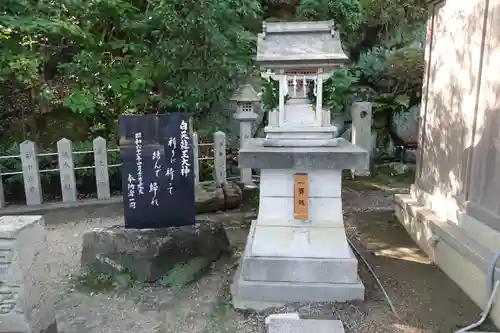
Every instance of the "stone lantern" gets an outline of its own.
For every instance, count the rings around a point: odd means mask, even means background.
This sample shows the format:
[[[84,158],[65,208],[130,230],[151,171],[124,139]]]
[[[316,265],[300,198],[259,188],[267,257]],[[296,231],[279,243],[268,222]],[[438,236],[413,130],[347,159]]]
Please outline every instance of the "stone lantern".
[[[239,88],[231,98],[230,100],[236,102],[237,106],[237,111],[234,118],[240,122],[240,148],[245,147],[246,143],[252,136],[252,123],[259,117],[254,111],[254,103],[260,101],[260,98],[253,88],[250,84],[246,84],[239,87]],[[252,168],[240,168],[240,179],[243,185],[247,187],[253,186],[252,175]]]

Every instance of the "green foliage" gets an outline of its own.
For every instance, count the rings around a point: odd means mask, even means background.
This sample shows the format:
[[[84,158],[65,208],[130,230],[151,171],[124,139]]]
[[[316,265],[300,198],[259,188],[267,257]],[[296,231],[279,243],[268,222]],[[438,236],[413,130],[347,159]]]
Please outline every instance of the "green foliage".
[[[410,105],[410,97],[405,90],[397,90],[385,92],[381,90],[375,90],[378,86],[377,82],[387,70],[387,60],[384,56],[385,52],[381,49],[368,55],[356,66],[350,69],[340,68],[334,70],[331,76],[325,83],[323,89],[323,106],[329,109],[333,114],[337,114],[345,112],[349,110],[348,106],[355,100],[368,101],[372,101],[373,113],[373,123],[375,128],[383,128],[387,126],[393,114],[407,109]],[[314,95],[309,94],[309,98],[315,103]]]
[[[357,76],[362,83],[369,86],[374,87],[376,86],[379,80],[382,73],[387,67],[387,60],[391,53],[392,52],[384,47],[378,46],[361,55],[361,56],[358,62],[354,67],[354,72],[355,70]]]
[[[323,106],[329,109],[334,114],[343,112],[355,93],[357,88],[357,84],[359,80],[351,71],[344,68],[336,68],[328,80],[324,83],[323,92]]]
[[[334,20],[339,27],[343,44],[352,57],[357,61],[360,52],[372,49],[377,46],[383,46],[387,48],[397,48],[402,47],[424,38],[427,9],[427,0],[306,0],[302,0],[297,11],[297,18],[308,20]]]
[[[126,269],[116,273],[115,275],[98,273],[95,270],[86,268],[84,269],[72,278],[74,285],[81,291],[92,293],[102,293],[114,291],[123,291],[132,287],[137,281],[135,277]]]
[[[428,0],[360,0],[362,6],[364,10],[364,15],[363,20],[365,29],[375,28],[377,33],[376,37],[378,44],[390,48],[398,47],[404,46],[418,38],[424,37],[422,33],[425,25],[427,16]]]
[[[404,48],[402,49],[392,51],[390,55],[387,59],[386,66],[379,76],[379,80],[376,86],[378,91],[396,94],[405,94],[409,96],[411,100],[411,105],[413,105],[420,102],[423,79],[424,67],[424,49]]]
[[[314,20],[334,20],[340,31],[342,40],[345,44],[350,45],[354,43],[356,32],[358,31],[363,20],[363,9],[360,0],[302,0],[297,10],[297,18],[300,19],[313,21]]]
[[[124,0],[99,0],[95,1],[73,0],[42,0],[38,1],[16,0],[8,0],[0,2],[0,83],[14,80],[22,85],[22,89],[32,89],[35,99],[51,100],[56,104],[60,100],[73,111],[108,126],[113,126],[118,114],[142,114],[153,108],[166,108],[173,110],[184,107],[195,113],[205,112],[215,100],[231,94],[235,76],[246,72],[251,64],[255,48],[255,36],[244,24],[248,21],[260,17],[260,2],[253,0],[212,0],[198,1],[156,0],[146,1]],[[57,89],[54,84],[54,77],[60,78],[63,89]]]
[[[160,280],[160,284],[166,287],[174,286],[175,287],[182,287],[194,281],[201,276],[206,269],[210,266],[212,260],[208,258],[200,257],[196,257],[185,263],[180,263],[176,265]]]
[[[401,112],[407,109],[410,105],[410,98],[405,94],[379,94],[372,103],[373,117],[373,126],[376,128],[383,128],[389,125],[388,122],[392,119],[392,115],[395,113]]]
[[[266,112],[271,111],[279,107],[279,82],[269,77],[270,78],[264,79],[263,77],[262,82],[261,90],[262,92],[261,99],[263,107]],[[287,94],[285,97],[285,104],[289,100],[290,96]]]

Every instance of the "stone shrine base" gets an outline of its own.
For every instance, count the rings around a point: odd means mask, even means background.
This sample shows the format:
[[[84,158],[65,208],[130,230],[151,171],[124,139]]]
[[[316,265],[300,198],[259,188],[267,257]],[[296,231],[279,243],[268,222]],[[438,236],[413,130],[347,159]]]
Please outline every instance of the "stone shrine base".
[[[194,225],[178,227],[172,227],[157,229],[127,229],[122,226],[115,226],[107,228],[97,228],[84,234],[81,262],[82,266],[90,268],[98,273],[112,275],[127,272],[140,281],[153,282],[163,277],[178,264],[183,264],[193,259],[202,259],[206,261],[206,267],[219,258],[221,254],[230,252],[230,244],[222,223],[207,219],[197,220]]]
[[[252,309],[260,311],[270,307],[275,307],[294,302],[341,302],[364,299],[364,286],[357,275],[357,260],[351,252],[350,258],[312,258],[290,257],[274,257],[256,256],[251,253],[255,240],[255,233],[257,221],[253,221],[247,241],[243,259],[240,269],[236,272],[231,290],[233,298],[233,306],[238,309]]]

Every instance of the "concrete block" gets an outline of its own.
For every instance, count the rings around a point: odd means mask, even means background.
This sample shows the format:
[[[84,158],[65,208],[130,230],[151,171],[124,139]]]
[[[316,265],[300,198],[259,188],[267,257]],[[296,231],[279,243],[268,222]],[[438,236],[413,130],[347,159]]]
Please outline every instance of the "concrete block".
[[[344,328],[342,322],[339,320],[327,320],[305,319],[301,319],[297,320],[293,319],[286,319],[281,318],[277,319],[269,320],[268,329],[268,333],[338,333],[345,333]]]
[[[2,267],[0,278],[0,333],[8,332],[25,333],[57,333],[57,328],[54,310],[54,301],[49,290],[45,286],[48,272],[47,257],[48,251],[43,216],[5,216],[0,218],[0,263]]]
[[[260,195],[263,197],[289,197],[293,196],[294,190],[294,175],[298,173],[308,173],[309,198],[323,198],[327,197],[332,198],[341,198],[341,188],[342,172],[339,170],[297,170],[275,169],[268,169],[266,170],[261,170],[260,177]]]

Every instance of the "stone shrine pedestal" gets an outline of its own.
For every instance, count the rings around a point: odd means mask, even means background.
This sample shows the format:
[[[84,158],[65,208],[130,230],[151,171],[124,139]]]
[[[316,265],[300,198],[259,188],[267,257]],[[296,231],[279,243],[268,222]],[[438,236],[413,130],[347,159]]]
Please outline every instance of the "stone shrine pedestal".
[[[323,81],[328,79],[335,68],[343,66],[349,59],[342,49],[338,32],[333,21],[312,22],[265,22],[257,43],[257,61],[264,72],[263,76],[278,82],[279,88],[277,109],[269,112],[269,125],[265,128],[266,138],[247,140],[239,153],[239,168],[260,169],[260,200],[257,220],[253,221],[246,245],[243,260],[232,286],[233,303],[236,308],[247,308],[260,309],[285,303],[307,301],[311,302],[350,301],[364,298],[364,287],[357,274],[357,260],[349,247],[344,228],[342,211],[341,182],[343,169],[365,169],[368,165],[368,152],[343,139],[335,138],[336,128],[331,125],[330,110],[323,108]]]
[[[343,139],[336,139],[336,146],[330,147],[303,146],[297,147],[268,147],[265,139],[248,140],[246,147],[240,150],[239,163],[241,167],[261,169],[259,210],[257,220],[253,221],[247,241],[241,266],[235,277],[232,287],[233,303],[236,308],[247,308],[260,309],[285,303],[302,301],[319,302],[362,300],[364,296],[364,287],[357,274],[358,261],[348,245],[343,222],[341,188],[342,169],[363,168],[367,165],[368,153],[364,150]],[[305,222],[294,218],[294,176],[297,172],[308,176],[308,218]]]

